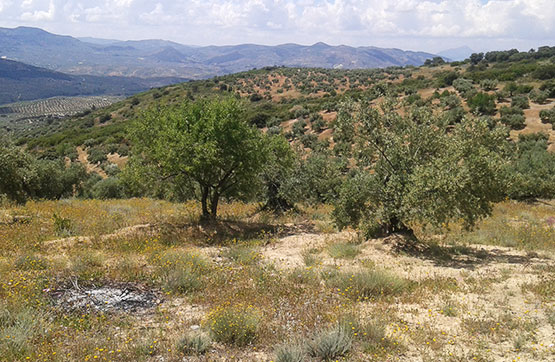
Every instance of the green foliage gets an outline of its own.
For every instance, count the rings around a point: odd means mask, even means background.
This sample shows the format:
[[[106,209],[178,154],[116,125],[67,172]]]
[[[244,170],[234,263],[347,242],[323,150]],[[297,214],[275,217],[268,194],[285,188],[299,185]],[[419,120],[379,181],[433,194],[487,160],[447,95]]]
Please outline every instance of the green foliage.
[[[218,307],[210,312],[207,318],[206,323],[212,334],[215,340],[227,344],[238,346],[245,346],[255,341],[257,337],[262,317],[260,312],[255,308],[251,306],[235,305],[233,306],[226,306]]]
[[[262,176],[265,190],[266,200],[265,208],[275,212],[285,211],[291,209],[294,203],[298,199],[298,195],[295,191],[294,173],[299,164],[299,160],[287,141],[282,135],[271,135],[266,138],[266,144],[268,152],[266,163],[263,169]]]
[[[495,96],[480,92],[469,98],[467,102],[469,107],[472,111],[476,112],[482,115],[492,115],[496,113]]]
[[[57,199],[66,196],[72,195],[74,188],[79,189],[81,183],[86,177],[86,173],[84,167],[77,164],[73,164],[67,168],[62,161],[38,160],[29,153],[6,140],[0,143],[0,195],[4,194],[9,199],[18,202],[22,202],[29,198],[42,198]]]
[[[201,355],[206,353],[209,349],[212,343],[211,339],[208,335],[201,333],[189,333],[183,337],[178,341],[177,348],[182,354],[187,355]]]
[[[470,93],[474,88],[472,81],[467,79],[461,78],[457,78],[459,79],[454,80],[453,83],[454,88],[461,94],[464,95]]]
[[[147,111],[136,121],[131,129],[136,158],[140,158],[144,166],[155,167],[162,179],[178,182],[181,187],[194,190],[202,203],[203,218],[215,218],[220,197],[244,197],[257,189],[260,182],[259,175],[267,159],[267,152],[264,146],[264,137],[259,131],[251,127],[244,118],[244,107],[235,97],[221,100],[200,100],[194,103],[187,101],[182,104],[151,109]]]
[[[548,93],[545,91],[537,90],[535,89],[530,92],[529,97],[533,102],[538,104],[542,104],[546,102],[548,97]]]
[[[480,87],[485,91],[490,91],[495,90],[497,85],[497,81],[492,79],[485,79],[480,81]]]
[[[308,351],[309,355],[327,361],[333,360],[345,355],[350,351],[352,343],[352,336],[350,332],[340,327],[336,327],[331,329],[323,331],[315,335],[312,340],[308,344]]]
[[[528,97],[524,94],[520,94],[518,95],[513,96],[511,103],[511,107],[517,107],[522,109],[526,109],[530,108],[529,103]]]
[[[73,230],[73,224],[71,220],[71,219],[66,218],[62,217],[55,213],[54,213],[52,218],[53,222],[54,231],[56,235],[61,236],[68,236],[72,234]]]
[[[379,270],[367,270],[355,273],[331,271],[324,275],[327,285],[332,287],[340,293],[349,297],[354,300],[360,301],[383,296],[393,295],[397,295],[407,290],[409,285],[407,281],[387,272]]]
[[[510,166],[510,186],[508,191],[509,197],[517,199],[546,198],[555,198],[555,154],[547,151],[547,144],[548,136],[542,133],[536,134],[520,135],[516,148],[516,154]]]
[[[541,110],[539,114],[540,120],[541,118],[542,123],[548,123],[552,124],[554,130],[555,128],[555,107],[554,107],[550,109]]]
[[[98,199],[114,199],[123,198],[125,195],[124,187],[118,178],[114,177],[109,177],[94,184],[92,188],[92,197]]]
[[[439,226],[452,219],[462,219],[469,228],[478,220],[490,214],[493,202],[501,200],[504,194],[504,175],[506,131],[498,126],[490,130],[487,120],[468,118],[449,131],[447,122],[425,109],[412,109],[402,116],[393,110],[391,101],[382,104],[382,113],[362,101],[358,104],[349,103],[344,106],[358,126],[356,130],[357,162],[353,175],[342,186],[333,214],[339,227],[370,225],[380,225],[383,232],[387,233],[411,229],[409,225],[414,222]],[[367,172],[370,167],[374,172]]]
[[[524,113],[522,109],[517,107],[511,107],[503,106],[500,110],[501,117],[500,118],[501,123],[502,123],[514,130],[520,130],[525,128],[525,120]]]
[[[293,343],[294,344],[289,343],[280,345],[275,349],[274,353],[276,357],[275,362],[304,362],[307,358],[305,350],[303,346]]]

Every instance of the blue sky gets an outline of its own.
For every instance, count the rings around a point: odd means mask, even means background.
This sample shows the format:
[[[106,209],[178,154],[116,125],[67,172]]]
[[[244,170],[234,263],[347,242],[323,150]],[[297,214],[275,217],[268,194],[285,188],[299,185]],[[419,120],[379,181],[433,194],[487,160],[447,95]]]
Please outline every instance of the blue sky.
[[[61,34],[121,39],[165,39],[193,45],[215,45],[253,43],[273,45],[290,42],[309,44],[321,41],[331,44],[344,44],[356,46],[369,45],[436,52],[445,49],[466,45],[478,51],[497,49],[517,48],[524,50],[542,45],[555,45],[555,0],[295,0],[28,0],[0,0],[0,27],[33,26]]]

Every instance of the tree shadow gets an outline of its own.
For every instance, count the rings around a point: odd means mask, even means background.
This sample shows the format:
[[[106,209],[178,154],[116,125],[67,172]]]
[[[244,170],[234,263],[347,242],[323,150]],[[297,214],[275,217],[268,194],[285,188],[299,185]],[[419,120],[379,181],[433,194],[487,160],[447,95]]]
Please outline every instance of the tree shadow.
[[[429,242],[423,241],[397,234],[391,235],[384,239],[385,243],[391,246],[392,253],[403,254],[422,259],[431,261],[437,266],[472,270],[479,266],[483,266],[494,263],[513,264],[529,265],[533,259],[539,259],[546,260],[550,258],[540,256],[534,252],[529,252],[525,255],[519,255],[511,254],[509,250],[497,249],[485,250],[487,249],[468,246],[456,245],[440,245],[434,242]]]
[[[226,245],[238,241],[243,241],[256,240],[269,242],[273,238],[286,236],[301,233],[314,232],[314,226],[306,224],[275,224],[260,222],[217,219],[208,221],[177,225],[173,224],[165,224],[161,226],[161,235],[162,241],[179,240],[186,241],[184,240],[193,241],[198,244],[205,245]]]

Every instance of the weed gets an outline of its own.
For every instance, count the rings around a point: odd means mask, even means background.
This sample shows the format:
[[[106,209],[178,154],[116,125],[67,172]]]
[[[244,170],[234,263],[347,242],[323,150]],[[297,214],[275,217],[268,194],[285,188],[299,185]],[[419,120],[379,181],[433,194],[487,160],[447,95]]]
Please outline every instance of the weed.
[[[260,258],[260,254],[254,250],[250,247],[243,245],[238,245],[230,247],[223,252],[223,256],[228,258],[239,264],[244,265],[250,265],[256,263]]]
[[[103,257],[98,253],[92,253],[80,252],[73,256],[71,262],[72,267],[72,271],[79,279],[84,280],[90,280],[97,279],[101,278],[104,274],[105,270],[101,268],[104,263]]]
[[[452,301],[448,301],[442,306],[441,311],[442,314],[449,317],[454,317],[458,315],[457,304]]]
[[[73,234],[74,230],[74,226],[71,220],[67,218],[64,218],[60,216],[56,213],[54,213],[52,218],[53,222],[54,231],[57,236],[69,236]]]
[[[185,355],[201,355],[206,353],[209,349],[212,343],[211,339],[207,334],[201,333],[190,333],[181,338],[178,343],[177,346],[178,351]]]
[[[216,308],[209,313],[206,319],[206,324],[210,330],[213,336],[217,341],[228,344],[239,346],[244,346],[254,342],[258,335],[260,323],[262,320],[262,316],[259,310],[252,306],[245,306],[240,304],[232,306],[221,306]]]
[[[352,299],[361,300],[369,299],[371,297],[376,297],[388,295],[397,295],[407,290],[409,285],[407,281],[387,272],[378,270],[367,270],[357,273],[349,273],[336,271],[324,276],[327,280],[327,284],[332,287],[337,289],[340,294],[351,297]]]
[[[542,275],[540,281],[536,283],[532,284],[523,284],[522,289],[524,292],[529,291],[533,293],[544,301],[549,302],[555,300],[555,274],[550,274],[546,275]]]
[[[202,256],[194,254],[170,250],[159,257],[158,261],[159,265],[157,272],[163,285],[165,290],[172,292],[185,294],[199,290],[203,287],[202,278],[203,274],[208,270],[208,263]]]
[[[312,340],[308,344],[308,352],[312,357],[316,357],[326,361],[338,358],[344,355],[350,351],[352,343],[352,334],[344,328],[340,326],[323,331],[315,335]]]
[[[328,248],[328,252],[331,257],[338,259],[352,259],[356,257],[360,252],[360,246],[350,243],[337,243],[331,244]]]
[[[274,353],[276,357],[276,362],[304,362],[307,358],[305,350],[303,346],[298,343],[289,343],[280,345],[275,349]]]
[[[46,259],[39,257],[35,255],[23,254],[18,257],[14,262],[14,267],[18,270],[22,270],[26,271],[31,270],[44,270],[48,268],[48,263]]]
[[[16,310],[0,303],[0,337],[0,354],[6,361],[22,359],[30,354],[33,349],[33,341],[37,338],[46,336],[48,329],[44,317],[41,313],[37,313],[27,308]]]

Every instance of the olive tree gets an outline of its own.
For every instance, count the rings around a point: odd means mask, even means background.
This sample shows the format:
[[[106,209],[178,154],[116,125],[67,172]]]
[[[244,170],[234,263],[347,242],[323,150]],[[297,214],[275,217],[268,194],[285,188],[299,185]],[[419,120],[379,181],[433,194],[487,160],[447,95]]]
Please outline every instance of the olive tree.
[[[231,97],[226,99],[200,100],[195,102],[187,101],[178,105],[159,106],[144,112],[132,126],[130,132],[134,150],[134,157],[141,159],[141,164],[155,168],[159,180],[179,183],[181,188],[188,189],[201,201],[203,219],[213,219],[217,217],[218,204],[221,197],[244,197],[252,193],[260,183],[260,174],[268,156],[262,133],[248,123],[243,105],[238,99]]]
[[[452,220],[461,220],[469,227],[481,218],[491,214],[492,203],[502,199],[505,193],[504,173],[506,161],[505,152],[507,130],[503,127],[490,128],[486,119],[465,118],[457,125],[451,126],[441,117],[435,115],[426,108],[407,110],[403,116],[397,112],[392,101],[387,100],[380,109],[373,108],[365,102],[348,102],[342,108],[340,117],[351,117],[355,130],[355,145],[356,164],[353,168],[352,175],[343,185],[334,212],[335,219],[340,227],[351,226],[363,228],[370,236],[398,232],[412,234],[412,227],[415,223],[439,226]]]

